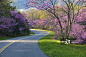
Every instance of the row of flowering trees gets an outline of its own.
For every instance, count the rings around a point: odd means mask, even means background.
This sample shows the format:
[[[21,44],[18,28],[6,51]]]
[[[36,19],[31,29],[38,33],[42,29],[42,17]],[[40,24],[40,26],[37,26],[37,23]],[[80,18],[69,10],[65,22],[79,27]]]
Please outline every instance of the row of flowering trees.
[[[61,31],[59,24],[58,25],[58,21],[55,17],[52,21],[52,18],[51,20],[46,18],[44,18],[40,20],[28,19],[29,24],[31,24],[32,28],[36,28],[39,29],[37,28],[44,29],[54,31],[56,35],[52,38],[56,39],[54,38],[62,40],[64,40],[60,37],[62,37],[61,34],[60,29]],[[72,42],[79,42],[79,44],[81,44],[86,43],[86,30],[85,32],[86,28],[85,30],[86,26],[85,24],[84,26],[82,21],[80,21],[80,19],[78,19],[79,21],[74,22],[76,23],[73,23],[69,36],[69,38],[67,39],[74,40],[74,39],[76,40]],[[66,31],[66,26],[65,22],[62,21],[62,23],[61,21],[62,25],[63,29],[62,27],[64,35],[65,35]],[[63,18],[65,17],[62,18],[66,19],[68,17]],[[77,22],[81,22],[82,23],[79,23]],[[83,17],[84,16],[80,17],[83,18]],[[86,16],[84,17],[85,19],[86,17]],[[78,16],[76,19],[77,20]],[[83,15],[84,15],[84,14],[83,13]],[[50,16],[49,17],[50,19]],[[81,19],[81,20],[82,20],[83,19]],[[84,19],[84,21],[85,21],[85,20]]]
[[[17,11],[10,11],[10,16],[8,17],[9,16],[5,17],[7,16],[1,16],[0,19],[0,36],[6,36],[11,37],[14,36],[12,37],[16,36],[20,36],[25,35],[30,33],[29,28],[29,26],[26,20],[23,16],[22,14],[21,14]]]
[[[23,18],[25,17],[21,14],[19,13],[21,12],[15,11],[16,7],[17,6],[13,6],[13,7],[10,5],[12,2],[8,0],[0,0],[0,37],[3,37],[1,36],[6,37],[11,37],[18,36],[25,35],[30,33],[29,28],[28,21],[27,23],[26,18]]]
[[[49,29],[54,30],[57,36],[60,35],[61,35],[62,40],[69,39],[70,37],[70,36],[77,39],[75,40],[78,41],[81,45],[83,42],[86,43],[86,39],[85,35],[86,37],[85,26],[80,24],[78,21],[84,20],[83,21],[85,20],[85,13],[82,12],[85,12],[85,9],[81,9],[86,6],[82,6],[81,4],[82,3],[82,4],[86,2],[86,0],[61,0],[63,5],[64,4],[67,6],[61,5],[60,7],[56,5],[58,1],[59,0],[29,0],[27,4],[26,2],[26,7],[35,7],[40,10],[45,10],[49,12],[49,14],[53,15],[55,18],[50,21],[48,20],[45,21],[44,19],[40,20],[36,20],[36,27],[42,28],[42,27],[46,29]],[[74,11],[76,10],[74,9],[77,5],[78,7],[78,10]],[[79,7],[80,5],[81,5],[81,7]]]

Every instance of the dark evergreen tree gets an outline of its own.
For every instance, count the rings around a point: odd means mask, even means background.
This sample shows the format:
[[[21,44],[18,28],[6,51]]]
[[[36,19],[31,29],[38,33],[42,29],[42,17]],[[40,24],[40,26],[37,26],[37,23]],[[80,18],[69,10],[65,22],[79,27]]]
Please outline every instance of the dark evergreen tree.
[[[10,5],[12,2],[8,0],[0,0],[0,18],[2,16],[6,16],[6,17],[10,16],[10,12],[11,10],[15,10],[16,9],[16,5],[15,7],[13,7]]]

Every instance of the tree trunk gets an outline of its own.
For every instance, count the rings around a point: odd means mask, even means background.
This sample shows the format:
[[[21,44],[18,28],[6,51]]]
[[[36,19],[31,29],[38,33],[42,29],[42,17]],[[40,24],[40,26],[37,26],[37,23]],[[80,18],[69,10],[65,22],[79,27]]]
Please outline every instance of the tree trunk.
[[[59,17],[54,14],[54,15],[58,20],[61,30],[61,35],[62,33],[63,40],[65,40],[63,33],[62,25],[61,24],[61,20],[60,22]]]

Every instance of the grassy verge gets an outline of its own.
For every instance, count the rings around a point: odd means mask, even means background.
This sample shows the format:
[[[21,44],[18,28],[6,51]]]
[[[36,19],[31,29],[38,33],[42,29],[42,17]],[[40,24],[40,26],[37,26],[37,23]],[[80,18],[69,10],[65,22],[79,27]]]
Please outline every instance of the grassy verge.
[[[0,40],[4,40],[14,38],[16,37],[0,37]],[[30,36],[36,34],[34,32],[30,32],[30,35],[20,36],[21,37]]]
[[[50,38],[54,36],[54,32],[49,31],[50,33],[50,35],[46,36],[39,40],[39,45],[41,49],[42,49],[44,53],[48,55],[50,57],[86,57],[86,45],[81,45],[71,44],[69,45],[61,44],[59,40],[51,39],[53,38]]]
[[[30,32],[30,35],[34,35],[35,33],[34,32]]]

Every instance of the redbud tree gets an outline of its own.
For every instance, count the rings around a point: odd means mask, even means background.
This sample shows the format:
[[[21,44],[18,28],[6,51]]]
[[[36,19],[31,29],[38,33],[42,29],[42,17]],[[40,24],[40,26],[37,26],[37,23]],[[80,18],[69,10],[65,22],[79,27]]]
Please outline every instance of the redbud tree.
[[[68,40],[70,32],[72,27],[72,25],[75,21],[75,20],[80,13],[82,13],[81,9],[84,7],[86,7],[81,5],[82,4],[86,2],[86,0],[60,0],[62,4],[61,4],[60,8],[58,5],[57,7],[57,4],[59,0],[28,0],[28,2],[24,5],[28,8],[33,7],[35,7],[40,10],[45,10],[52,14],[58,21],[61,31],[61,34],[63,38],[63,41],[66,37]],[[62,13],[64,17],[64,13],[67,17],[66,21],[67,19],[66,26],[66,32],[64,36],[63,29],[63,25],[61,21],[62,21],[61,16],[59,16],[59,13]],[[78,7],[78,9],[75,11],[74,9],[77,5]],[[67,6],[64,6],[65,5]],[[79,7],[79,6],[80,6],[81,7]],[[58,11],[58,12],[57,13],[57,11]]]

